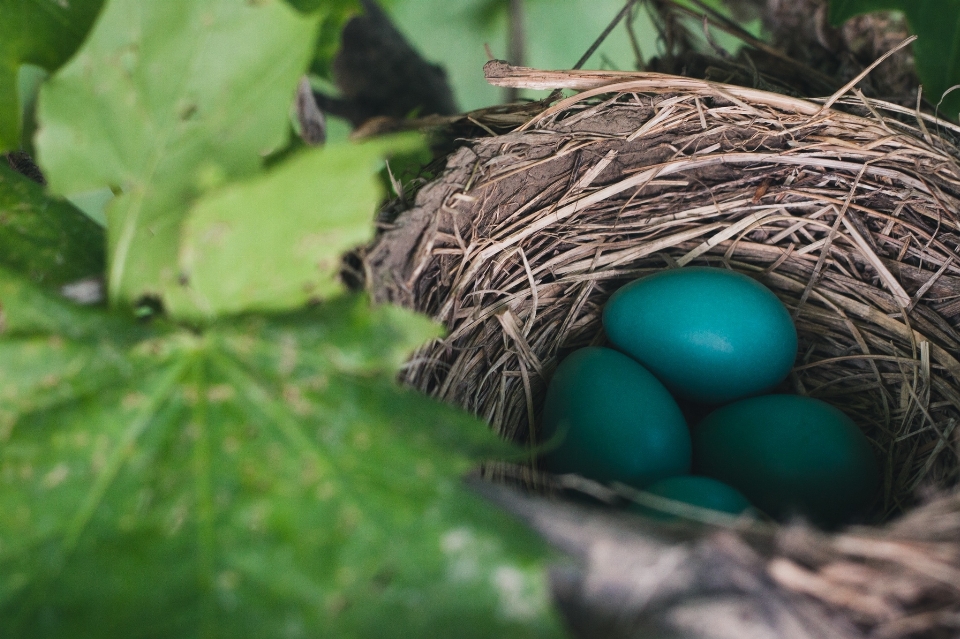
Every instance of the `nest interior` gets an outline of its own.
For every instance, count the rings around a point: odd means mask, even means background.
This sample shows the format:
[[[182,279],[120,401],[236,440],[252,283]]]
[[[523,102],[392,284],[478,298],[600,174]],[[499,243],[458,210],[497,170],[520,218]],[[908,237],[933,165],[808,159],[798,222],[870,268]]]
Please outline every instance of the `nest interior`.
[[[657,270],[696,264],[735,269],[758,279],[778,295],[794,316],[801,344],[787,390],[824,399],[850,414],[873,444],[885,475],[875,515],[880,521],[913,505],[919,487],[955,485],[960,477],[960,361],[960,163],[960,129],[906,109],[857,96],[839,101],[844,110],[759,91],[678,78],[671,82],[662,78],[594,88],[558,103],[508,134],[471,140],[450,156],[438,178],[419,189],[411,207],[381,222],[381,233],[363,256],[368,286],[377,300],[398,303],[426,313],[447,325],[448,336],[421,349],[404,369],[406,383],[476,413],[509,439],[536,444],[539,410],[552,370],[571,349],[605,343],[599,316],[606,299],[621,285]]]

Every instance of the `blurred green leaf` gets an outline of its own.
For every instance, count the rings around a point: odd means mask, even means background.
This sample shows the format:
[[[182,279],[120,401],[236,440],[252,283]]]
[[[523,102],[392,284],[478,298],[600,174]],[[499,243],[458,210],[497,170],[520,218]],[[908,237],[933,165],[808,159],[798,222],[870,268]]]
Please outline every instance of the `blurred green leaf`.
[[[503,447],[480,421],[396,385],[392,376],[414,345],[437,331],[427,320],[393,307],[371,308],[363,298],[339,297],[305,311],[282,316],[234,318],[199,333],[171,328],[162,330],[129,323],[107,335],[90,333],[77,336],[27,323],[0,336],[0,615],[5,636],[27,639],[157,638],[283,639],[290,637],[563,637],[549,602],[540,543],[518,525],[466,492],[459,479],[476,458]],[[59,315],[96,313],[105,323],[126,321],[103,312],[75,309],[0,271],[0,307],[29,317],[28,305],[62,306]]]
[[[282,146],[288,137],[289,111],[298,78],[307,66],[313,47],[318,17],[301,15],[279,0],[167,0],[160,2],[109,0],[94,30],[72,61],[47,81],[40,94],[38,153],[53,190],[62,194],[77,194],[108,186],[122,192],[108,207],[109,283],[112,301],[135,300],[146,294],[160,296],[177,280],[176,265],[181,222],[192,200],[210,189],[259,171],[263,155]]]
[[[22,123],[18,84],[19,65],[30,63],[52,71],[61,65],[72,55],[83,40],[103,4],[103,0],[71,0],[67,3],[53,0],[0,0],[0,152],[19,148],[21,144],[21,129]]]
[[[502,0],[395,0],[388,4],[390,14],[399,29],[428,61],[442,65],[446,71],[458,103],[465,111],[485,107],[502,102],[504,90],[487,84],[482,67],[488,61],[487,44],[494,57],[507,57],[506,17]],[[526,35],[526,65],[542,69],[569,69],[589,47],[624,5],[624,0],[568,0],[564,2],[552,2],[548,0],[529,0],[524,3],[524,20]],[[588,63],[586,68],[614,67],[623,70],[631,70],[635,57],[626,31],[622,25],[611,33]],[[641,46],[647,56],[657,55],[657,33],[644,10],[640,10],[636,26]],[[548,91],[523,93],[528,97],[546,97]]]
[[[910,30],[919,37],[912,45],[918,74],[926,97],[930,102],[937,104],[945,92],[952,87],[960,84],[960,0],[830,0],[830,19],[837,26],[855,15],[883,10],[896,10],[905,14]],[[955,91],[946,96],[938,109],[956,121],[960,112],[960,92]],[[876,72],[883,73],[882,67]]]
[[[32,156],[36,155],[33,143],[33,137],[37,129],[36,116],[36,106],[39,89],[50,73],[45,69],[34,64],[22,64],[19,69],[18,76],[18,89],[19,111],[21,115],[20,126],[20,149]]]
[[[9,168],[6,162],[0,159],[0,266],[23,273],[39,284],[57,286],[85,277],[102,275],[104,267],[105,240],[103,230],[87,217],[67,202],[50,198],[44,192],[42,187]]]
[[[422,145],[418,137],[408,137],[365,144],[343,143],[306,151],[278,165],[260,178],[214,192],[198,202],[185,222],[180,264],[183,286],[191,302],[183,312],[190,313],[194,307],[207,317],[251,310],[281,310],[301,306],[309,300],[325,298],[343,289],[337,278],[341,254],[371,239],[375,208],[380,196],[376,175],[386,149],[398,151]]]
[[[125,358],[121,345],[130,345],[142,336],[143,330],[126,322],[117,322],[94,310],[75,306],[53,292],[37,287],[24,277],[0,268],[0,336],[17,339],[0,339],[0,441],[6,441],[17,415],[51,409],[121,383],[130,372],[131,365]]]
[[[332,78],[332,72],[331,63],[340,45],[340,34],[347,21],[358,12],[358,3],[354,1],[341,5],[339,10],[325,15],[321,23],[316,42],[314,56],[311,62],[310,70],[314,75],[325,78]]]
[[[488,29],[495,26],[497,22],[508,14],[509,8],[509,0],[477,0],[474,2],[473,19],[478,26],[484,29]]]

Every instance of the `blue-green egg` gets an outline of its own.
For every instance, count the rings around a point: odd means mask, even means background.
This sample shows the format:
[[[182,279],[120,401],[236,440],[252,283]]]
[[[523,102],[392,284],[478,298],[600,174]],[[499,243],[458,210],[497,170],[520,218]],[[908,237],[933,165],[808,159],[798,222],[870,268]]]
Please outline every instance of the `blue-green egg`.
[[[779,384],[792,368],[797,353],[797,333],[786,307],[770,290],[746,275],[720,268],[686,267],[662,271],[635,281],[619,289],[606,304],[603,314],[603,324],[609,339],[615,347],[644,365],[678,398],[713,404],[723,403],[769,391]]]
[[[722,482],[708,477],[685,475],[660,480],[646,487],[644,491],[650,494],[680,502],[733,515],[740,515],[752,510],[750,502],[741,492]],[[653,518],[670,520],[678,518],[670,513],[634,503],[630,509]]]
[[[837,408],[814,398],[792,395],[770,395],[745,399],[717,409],[693,429],[694,469],[696,473],[723,481],[743,493],[757,508],[777,518],[801,515],[820,525],[832,526],[854,519],[865,511],[877,495],[880,481],[879,467],[869,441],[852,420]]]
[[[591,347],[575,351],[561,362],[549,383],[542,420],[543,431],[541,441],[557,447],[548,451],[542,460],[545,468],[556,473],[576,473],[600,481],[618,481],[640,488],[660,479],[690,472],[691,446],[689,430],[678,406],[665,387],[648,371],[632,359],[612,349]]]

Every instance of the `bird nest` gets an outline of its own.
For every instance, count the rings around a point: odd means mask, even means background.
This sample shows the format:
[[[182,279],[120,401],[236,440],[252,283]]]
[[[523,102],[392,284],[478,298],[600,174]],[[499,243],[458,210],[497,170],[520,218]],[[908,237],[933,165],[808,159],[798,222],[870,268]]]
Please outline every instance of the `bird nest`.
[[[903,636],[960,629],[960,496],[917,507],[921,489],[953,490],[960,478],[960,197],[960,128],[934,117],[853,93],[815,102],[745,88],[658,74],[540,73],[498,65],[486,70],[501,83],[581,89],[506,133],[468,140],[450,156],[436,178],[418,188],[412,203],[402,198],[385,207],[377,239],[361,253],[368,287],[376,300],[400,303],[444,323],[447,335],[420,349],[402,372],[405,383],[481,416],[506,439],[537,446],[540,411],[552,370],[573,349],[606,343],[600,319],[607,298],[626,282],[662,269],[704,264],[744,272],[773,290],[794,316],[800,346],[795,366],[782,390],[820,398],[845,411],[866,434],[882,466],[882,485],[863,552],[846,535],[818,545],[821,559],[790,555],[763,577],[852,617],[849,636]],[[884,590],[873,579],[886,568],[906,580]],[[520,474],[534,484],[541,475],[532,461]],[[910,514],[898,524],[879,525],[904,511]],[[846,546],[830,555],[831,542]]]

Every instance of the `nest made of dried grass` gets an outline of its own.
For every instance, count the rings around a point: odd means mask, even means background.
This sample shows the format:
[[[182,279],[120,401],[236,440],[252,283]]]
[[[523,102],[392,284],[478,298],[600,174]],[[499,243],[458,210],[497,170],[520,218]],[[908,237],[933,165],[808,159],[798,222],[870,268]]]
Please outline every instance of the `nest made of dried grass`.
[[[407,383],[480,415],[508,439],[536,443],[539,408],[552,369],[570,349],[604,342],[599,313],[608,296],[622,284],[656,270],[700,263],[730,268],[752,275],[777,293],[794,315],[801,343],[797,364],[788,381],[792,391],[828,400],[852,416],[874,445],[885,472],[877,517],[882,519],[910,505],[919,487],[954,485],[960,476],[957,423],[960,418],[960,162],[960,127],[896,106],[856,96],[842,101],[847,110],[755,90],[657,74],[635,75],[630,79],[581,72],[567,75],[567,85],[600,84],[550,107],[512,133],[470,141],[450,157],[440,178],[420,189],[413,206],[387,225],[364,257],[374,297],[416,308],[447,324],[448,336],[420,350],[403,373]]]
[[[541,73],[500,65],[489,67],[487,75],[526,86],[575,88],[584,91],[545,109],[511,132],[465,141],[434,180],[417,188],[412,205],[403,197],[385,207],[376,241],[361,252],[367,284],[375,299],[414,307],[446,324],[447,336],[419,350],[403,370],[404,382],[480,415],[505,437],[536,446],[539,411],[552,370],[571,349],[604,342],[599,311],[620,285],[656,270],[702,264],[734,269],[761,280],[785,302],[797,324],[801,348],[786,390],[822,398],[848,413],[870,439],[882,464],[884,480],[873,518],[878,523],[915,505],[920,488],[953,488],[960,478],[960,213],[960,128],[935,117],[854,94],[817,102],[675,76],[586,72]],[[842,612],[842,636],[951,636],[960,626],[960,492],[888,526],[824,538],[809,530],[775,527],[762,583],[816,599],[827,615]],[[542,476],[532,464],[518,473],[534,485]],[[480,115],[469,120],[485,129]]]

